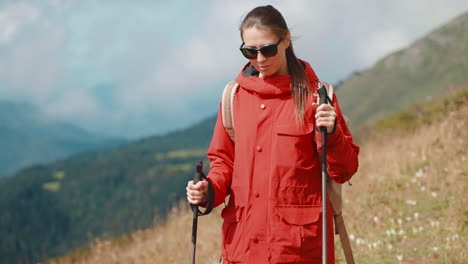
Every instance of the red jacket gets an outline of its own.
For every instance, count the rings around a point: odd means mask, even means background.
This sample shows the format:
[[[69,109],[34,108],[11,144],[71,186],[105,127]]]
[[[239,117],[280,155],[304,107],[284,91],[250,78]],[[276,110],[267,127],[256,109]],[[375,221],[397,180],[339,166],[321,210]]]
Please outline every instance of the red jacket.
[[[207,155],[211,162],[208,178],[214,189],[216,206],[224,202],[226,196],[230,195],[229,202],[222,212],[223,223],[222,232],[222,254],[224,263],[321,263],[321,210],[321,201],[320,134],[315,126],[315,96],[310,96],[305,115],[306,124],[305,129],[300,129],[295,120],[295,107],[291,95],[289,75],[277,75],[261,78],[252,73],[253,67],[247,64],[236,79],[240,86],[234,100],[235,145],[230,139],[223,126],[220,111]],[[351,135],[346,125],[335,96],[334,106],[338,115],[335,132],[327,136],[327,158],[329,175],[333,180],[342,183],[350,179],[357,170],[359,147],[353,144]],[[334,241],[331,204],[328,199],[328,241],[329,263],[334,263]],[[306,73],[310,81],[312,89],[316,90],[318,79],[309,64],[304,61]]]

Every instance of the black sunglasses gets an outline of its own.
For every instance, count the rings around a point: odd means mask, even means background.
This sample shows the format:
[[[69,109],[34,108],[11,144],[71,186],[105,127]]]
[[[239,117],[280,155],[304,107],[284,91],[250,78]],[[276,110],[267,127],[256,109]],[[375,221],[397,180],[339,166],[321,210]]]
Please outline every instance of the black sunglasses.
[[[242,52],[243,56],[247,58],[248,59],[256,59],[259,51],[266,57],[271,57],[276,55],[278,51],[277,47],[283,39],[281,39],[275,44],[269,44],[262,47],[258,49],[251,47],[243,47],[245,43],[243,41],[240,47],[240,51]]]

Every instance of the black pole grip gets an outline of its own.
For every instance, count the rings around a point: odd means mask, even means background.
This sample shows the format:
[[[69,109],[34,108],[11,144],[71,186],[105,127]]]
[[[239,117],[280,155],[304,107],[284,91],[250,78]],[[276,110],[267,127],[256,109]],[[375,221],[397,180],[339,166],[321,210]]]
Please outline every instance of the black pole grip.
[[[318,89],[319,99],[319,105],[326,104],[328,100],[328,96],[326,87],[323,85]],[[321,127],[319,128],[320,132],[326,132],[326,128],[325,127]]]
[[[196,184],[203,179],[203,161],[199,160],[196,162],[195,175],[194,173],[193,183]],[[191,204],[192,211],[195,213],[199,214],[198,205],[194,204]]]
[[[196,170],[193,181],[194,183],[195,184],[202,180],[203,168],[203,161],[200,160],[196,162]]]
[[[327,103],[327,97],[328,99],[327,91],[326,87],[323,85],[318,89],[319,99],[319,103],[320,105],[323,104]]]

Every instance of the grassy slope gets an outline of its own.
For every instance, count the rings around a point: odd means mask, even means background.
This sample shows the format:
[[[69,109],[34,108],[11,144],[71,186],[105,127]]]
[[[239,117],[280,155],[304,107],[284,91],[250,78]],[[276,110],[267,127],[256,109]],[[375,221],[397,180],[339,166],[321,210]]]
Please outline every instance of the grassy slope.
[[[468,28],[468,13],[465,13],[413,43],[409,47],[393,53],[378,61],[373,67],[346,80],[337,92],[339,98],[347,98],[340,103],[342,109],[353,121],[351,125],[352,130],[370,121],[374,121],[388,115],[388,114],[411,105],[415,102],[429,96],[438,96],[446,92],[447,88],[456,87],[468,83],[468,68],[467,64],[468,58],[467,46],[468,36],[466,32]]]
[[[400,263],[443,263],[461,263],[468,258],[468,250],[465,245],[468,237],[468,220],[467,197],[463,195],[467,187],[468,165],[466,153],[468,146],[468,86],[441,99],[419,104],[406,111],[391,116],[366,129],[369,133],[359,132],[357,140],[361,147],[359,172],[353,177],[353,187],[344,186],[344,215],[352,242],[356,263]],[[89,251],[75,252],[59,259],[49,260],[48,264],[90,263],[188,263],[191,226],[191,214],[184,202],[173,209],[166,223],[110,241],[96,241]],[[220,208],[211,215],[200,218],[197,254],[197,263],[218,263],[220,253]],[[338,241],[337,241],[337,263],[345,263]]]

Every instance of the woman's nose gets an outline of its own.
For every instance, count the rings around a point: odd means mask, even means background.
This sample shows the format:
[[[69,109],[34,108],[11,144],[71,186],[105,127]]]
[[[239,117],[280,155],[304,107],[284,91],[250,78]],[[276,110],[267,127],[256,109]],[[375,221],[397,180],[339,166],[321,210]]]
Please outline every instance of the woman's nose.
[[[266,57],[259,51],[258,50],[257,58],[257,62],[262,62],[266,60]]]

